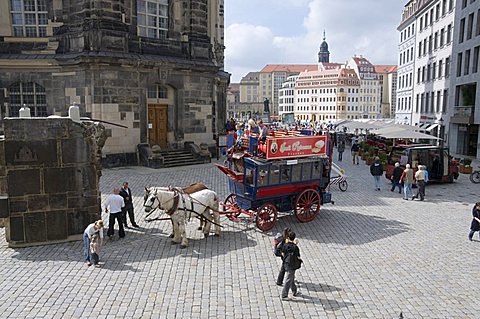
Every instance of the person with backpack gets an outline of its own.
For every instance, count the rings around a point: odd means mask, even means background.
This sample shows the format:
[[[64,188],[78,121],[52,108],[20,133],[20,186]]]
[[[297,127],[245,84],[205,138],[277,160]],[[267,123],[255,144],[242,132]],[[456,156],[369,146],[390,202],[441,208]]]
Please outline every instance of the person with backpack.
[[[359,155],[358,157],[359,151],[359,144],[355,142],[352,142],[351,150],[352,154],[353,164],[359,165]]]
[[[380,179],[383,174],[383,166],[380,161],[379,157],[377,156],[375,159],[374,163],[370,166],[370,172],[374,179],[375,189],[376,190],[380,191],[380,186],[381,184]]]
[[[283,246],[286,242],[288,240],[288,236],[291,231],[291,229],[289,228],[285,228],[282,234],[278,233],[274,241],[274,252],[275,256],[279,257],[283,257],[282,250]],[[285,270],[283,261],[277,277],[276,284],[279,286],[283,286],[283,283],[285,274]]]
[[[299,292],[295,283],[295,274],[296,270],[300,268],[302,261],[300,257],[300,251],[296,243],[296,235],[292,230],[288,235],[288,240],[283,244],[282,251],[283,256],[282,259],[283,263],[282,265],[286,272],[286,276],[285,283],[282,290],[282,295],[281,297],[283,301],[289,300],[288,295],[289,290],[291,289],[294,296],[298,296]]]

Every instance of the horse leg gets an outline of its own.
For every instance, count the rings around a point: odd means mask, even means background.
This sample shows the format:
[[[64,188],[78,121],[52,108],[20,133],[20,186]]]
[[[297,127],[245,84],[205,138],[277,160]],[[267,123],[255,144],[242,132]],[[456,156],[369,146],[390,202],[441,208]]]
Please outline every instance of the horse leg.
[[[210,221],[212,217],[208,214],[210,210],[207,208],[203,211],[202,216],[206,218],[205,219],[204,221],[205,225],[203,229],[204,237],[206,238],[209,236],[211,227],[211,223]]]
[[[197,230],[202,230],[204,226],[205,222],[203,218],[200,216],[199,219],[199,228],[198,226]]]
[[[170,221],[171,219],[172,227],[172,231],[169,236],[169,238],[174,238],[174,228],[175,228],[173,219],[171,217]]]
[[[180,248],[183,249],[187,247],[188,245],[188,240],[186,234],[186,230],[185,221],[184,221],[178,225],[179,231],[181,238],[181,243]]]
[[[173,233],[172,245],[173,244],[177,244],[181,242],[181,238],[180,227],[181,223],[178,218],[179,217],[174,215],[176,214],[172,215]]]

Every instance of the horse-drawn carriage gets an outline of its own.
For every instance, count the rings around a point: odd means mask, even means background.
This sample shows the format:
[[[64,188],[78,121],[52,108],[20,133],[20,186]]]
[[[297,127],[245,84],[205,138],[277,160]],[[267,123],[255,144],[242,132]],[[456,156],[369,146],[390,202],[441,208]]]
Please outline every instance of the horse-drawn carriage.
[[[264,143],[260,143],[250,136],[248,143],[239,143],[228,151],[226,166],[217,165],[217,167],[229,177],[229,189],[230,193],[223,204],[224,214],[230,219],[238,221],[238,217],[242,214],[255,218],[256,226],[263,231],[268,231],[272,229],[277,219],[278,212],[292,212],[300,222],[308,222],[313,220],[319,212],[322,204],[333,203],[330,192],[325,191],[330,181],[331,161],[331,145],[328,134],[310,136],[299,134],[295,136],[280,135],[275,132],[267,138]],[[246,149],[246,145],[251,149]]]

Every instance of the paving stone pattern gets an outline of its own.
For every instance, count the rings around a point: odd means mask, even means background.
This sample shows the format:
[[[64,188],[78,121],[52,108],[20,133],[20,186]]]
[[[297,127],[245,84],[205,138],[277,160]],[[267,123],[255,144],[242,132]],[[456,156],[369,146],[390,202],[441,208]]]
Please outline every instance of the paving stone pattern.
[[[345,151],[343,164],[347,171],[349,187],[347,192],[340,192],[336,186],[331,188],[336,205],[325,205],[315,220],[301,225],[292,215],[282,214],[273,232],[263,233],[247,222],[239,224],[223,219],[224,229],[221,237],[203,239],[195,221],[188,224],[189,247],[183,250],[171,245],[168,235],[172,229],[168,221],[144,222],[142,186],[157,185],[184,186],[194,182],[204,182],[224,199],[228,194],[226,177],[211,164],[160,170],[137,167],[104,170],[101,179],[102,200],[106,198],[112,188],[128,180],[133,191],[136,216],[141,228],[127,230],[126,238],[107,241],[100,255],[103,268],[87,267],[82,260],[82,243],[78,242],[11,250],[3,240],[0,245],[0,318],[292,318],[398,318],[401,312],[404,318],[477,318],[480,311],[477,282],[480,241],[468,242],[467,236],[471,219],[472,203],[479,200],[480,186],[470,183],[467,175],[461,175],[457,183],[428,185],[426,201],[403,201],[400,194],[390,192],[388,183],[384,179],[381,191],[374,191],[373,181],[366,164],[352,166],[350,154]],[[286,302],[280,299],[281,287],[274,285],[280,262],[272,253],[273,235],[289,225],[298,235],[304,264],[297,274],[301,296]],[[3,228],[0,235],[4,239]]]

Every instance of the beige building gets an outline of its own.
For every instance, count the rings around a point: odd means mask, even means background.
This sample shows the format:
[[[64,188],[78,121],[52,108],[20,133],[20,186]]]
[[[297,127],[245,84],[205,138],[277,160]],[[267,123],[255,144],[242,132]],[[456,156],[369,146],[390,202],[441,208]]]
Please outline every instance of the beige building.
[[[359,109],[361,117],[359,118],[368,119],[374,119],[381,118],[380,96],[381,92],[378,75],[375,71],[375,67],[365,58],[361,56],[355,56],[347,62],[347,67],[354,69],[360,80]]]
[[[337,67],[324,70],[308,71],[300,73],[295,83],[294,96],[294,108],[295,118],[300,121],[327,122],[339,119],[352,119],[359,118],[360,113],[358,107],[360,82],[358,77],[354,70],[343,67]]]
[[[378,74],[380,91],[381,114],[381,118],[395,118],[396,99],[397,77],[397,65],[375,65],[374,68],[376,73]]]

